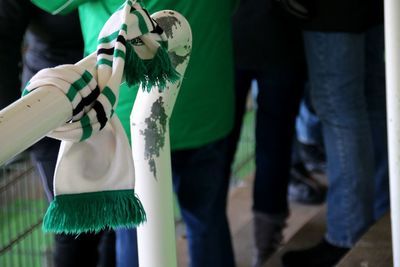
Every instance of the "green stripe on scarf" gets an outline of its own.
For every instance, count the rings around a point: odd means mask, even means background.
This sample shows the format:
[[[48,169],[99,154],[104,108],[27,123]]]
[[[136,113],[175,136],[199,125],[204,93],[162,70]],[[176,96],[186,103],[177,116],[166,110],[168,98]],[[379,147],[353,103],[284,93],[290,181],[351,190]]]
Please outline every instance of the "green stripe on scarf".
[[[125,60],[125,52],[119,49],[115,49],[114,52],[113,56],[116,57],[120,57]]]
[[[92,133],[93,130],[90,121],[90,119],[86,113],[81,119],[80,121],[83,133],[82,132],[82,136],[80,140],[81,141],[82,141],[90,137]]]
[[[139,30],[140,30],[142,34],[148,33],[149,31],[149,30],[145,21],[141,13],[136,10],[134,10],[130,12],[132,13],[130,14],[133,14],[137,16],[139,24]]]
[[[88,83],[92,80],[93,76],[89,72],[85,70],[85,71],[81,77],[73,83],[71,85],[66,95],[68,99],[72,102],[75,97],[81,89],[88,85]]]
[[[93,78],[92,74],[88,71],[86,69],[82,76],[82,79],[87,83],[85,84],[89,84]]]
[[[112,61],[104,58],[100,58],[102,59],[98,60],[96,65],[99,66],[99,65],[103,65],[103,64],[108,66],[111,67],[112,67]]]
[[[102,94],[104,94],[109,101],[111,105],[111,106],[115,106],[114,105],[116,101],[116,97],[114,93],[113,94],[112,90],[107,86],[103,89]]]
[[[116,31],[109,35],[101,38],[98,40],[98,44],[109,43],[116,39],[117,38],[119,34],[119,30]]]

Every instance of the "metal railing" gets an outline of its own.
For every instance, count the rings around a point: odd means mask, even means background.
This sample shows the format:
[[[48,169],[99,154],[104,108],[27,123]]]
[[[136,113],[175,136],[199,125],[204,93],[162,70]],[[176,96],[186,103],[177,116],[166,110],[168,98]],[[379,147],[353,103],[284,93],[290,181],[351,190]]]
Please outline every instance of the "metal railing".
[[[47,208],[48,204],[39,175],[37,171],[32,164],[28,152],[25,151],[9,162],[0,168],[0,267],[53,267],[53,261],[52,255],[53,249],[53,235],[43,233],[41,229],[42,219]],[[236,155],[232,170],[232,186],[236,186],[246,177],[254,171],[254,109],[251,105],[246,112]]]
[[[37,171],[32,164],[27,152],[23,152],[15,159],[0,168],[0,267],[53,267],[53,261],[52,255],[53,251],[53,235],[43,233],[41,229],[42,219],[46,210],[48,203]],[[236,186],[246,177],[254,171],[254,110],[249,110],[245,116],[238,148],[232,170],[232,186]]]

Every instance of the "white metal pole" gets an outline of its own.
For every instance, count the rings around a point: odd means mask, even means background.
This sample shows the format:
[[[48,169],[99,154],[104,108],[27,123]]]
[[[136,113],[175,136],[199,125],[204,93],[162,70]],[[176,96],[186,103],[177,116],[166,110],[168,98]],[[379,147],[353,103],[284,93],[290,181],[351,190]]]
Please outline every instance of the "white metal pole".
[[[393,262],[395,267],[400,267],[400,14],[400,0],[384,0],[385,8],[384,7],[385,18],[385,47],[386,59],[387,109],[388,135],[389,163],[390,185],[391,215]]]
[[[23,151],[38,141],[51,131],[67,122],[72,116],[72,105],[66,96],[58,88],[51,86],[43,86],[26,95],[0,111],[0,166],[14,156]],[[89,68],[96,63],[96,53],[93,53],[78,62],[81,66]]]
[[[27,95],[0,111],[0,166],[14,156],[27,148],[39,140],[50,131],[61,125],[71,117],[72,113],[72,109],[71,104],[66,96],[57,89],[49,86],[45,86]]]
[[[162,92],[155,88],[148,92],[139,91],[131,115],[132,154],[134,159],[136,183],[135,190],[141,200],[147,215],[147,222],[137,228],[139,261],[139,265],[145,267],[177,267],[174,217],[173,210],[173,200],[172,179],[168,122],[172,112],[182,79],[181,80],[173,84],[168,83],[166,89]],[[183,76],[189,60],[191,45],[191,33],[189,24],[184,17],[173,11],[163,11],[152,15],[168,35],[169,54],[178,72]]]

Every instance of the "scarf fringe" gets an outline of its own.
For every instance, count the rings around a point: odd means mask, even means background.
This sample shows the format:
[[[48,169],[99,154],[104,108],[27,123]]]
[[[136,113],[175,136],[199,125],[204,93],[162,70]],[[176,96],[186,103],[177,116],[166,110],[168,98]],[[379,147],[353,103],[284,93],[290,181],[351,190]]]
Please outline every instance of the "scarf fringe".
[[[146,221],[146,214],[140,201],[136,196],[133,190],[117,190],[113,191],[108,191],[85,193],[61,195],[55,197],[51,203],[45,215],[42,227],[43,231],[48,232],[71,234],[77,234],[90,232],[95,233],[105,229],[128,228],[132,228]]]
[[[130,86],[138,84],[143,83],[147,80],[146,79],[145,75],[147,71],[144,62],[137,54],[134,50],[134,48],[127,41],[126,46],[126,54],[125,65],[124,69],[125,79],[128,85]]]
[[[165,89],[167,81],[168,82],[174,83],[180,79],[180,75],[172,65],[171,61],[165,48],[161,46],[158,49],[155,55],[152,59],[148,60],[144,60],[139,57],[136,53],[132,45],[126,44],[126,57],[124,73],[126,82],[130,86],[137,84],[141,84],[143,91],[150,92],[151,88],[155,86],[162,92]]]

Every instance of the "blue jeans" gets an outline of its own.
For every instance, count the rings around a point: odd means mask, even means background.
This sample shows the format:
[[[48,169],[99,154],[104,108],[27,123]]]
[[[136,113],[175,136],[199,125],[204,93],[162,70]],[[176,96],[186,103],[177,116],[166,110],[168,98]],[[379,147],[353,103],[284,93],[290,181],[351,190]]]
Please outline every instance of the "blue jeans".
[[[182,217],[186,225],[191,267],[231,267],[235,266],[229,227],[226,214],[227,196],[229,184],[229,178],[226,174],[228,167],[228,157],[227,159],[228,145],[227,138],[205,145],[200,148],[177,151],[172,153],[172,164],[174,188],[177,196],[181,211]]]
[[[385,88],[383,26],[372,28],[364,33],[345,33],[305,32],[304,36],[311,86],[311,95],[315,110],[322,122],[324,142],[328,160],[327,171],[329,186],[327,202],[327,230],[326,237],[328,241],[335,245],[343,247],[351,247],[375,220],[388,210],[389,204],[385,100]]]
[[[139,267],[138,258],[137,240],[137,236],[136,229],[115,229],[116,237],[116,267]]]
[[[174,187],[180,206],[182,217],[186,225],[190,262],[190,267],[235,267],[233,251],[228,223],[226,213],[227,196],[229,183],[229,178],[226,174],[228,166],[227,155],[228,145],[226,138],[195,149],[180,150],[173,152],[171,157]],[[137,266],[137,260],[136,256],[137,250],[135,230],[117,230],[117,267],[130,267]]]
[[[296,119],[296,133],[298,141],[304,144],[315,145],[323,145],[322,138],[322,126],[320,120],[317,115],[312,113],[307,106],[303,100],[300,105],[299,113]]]

